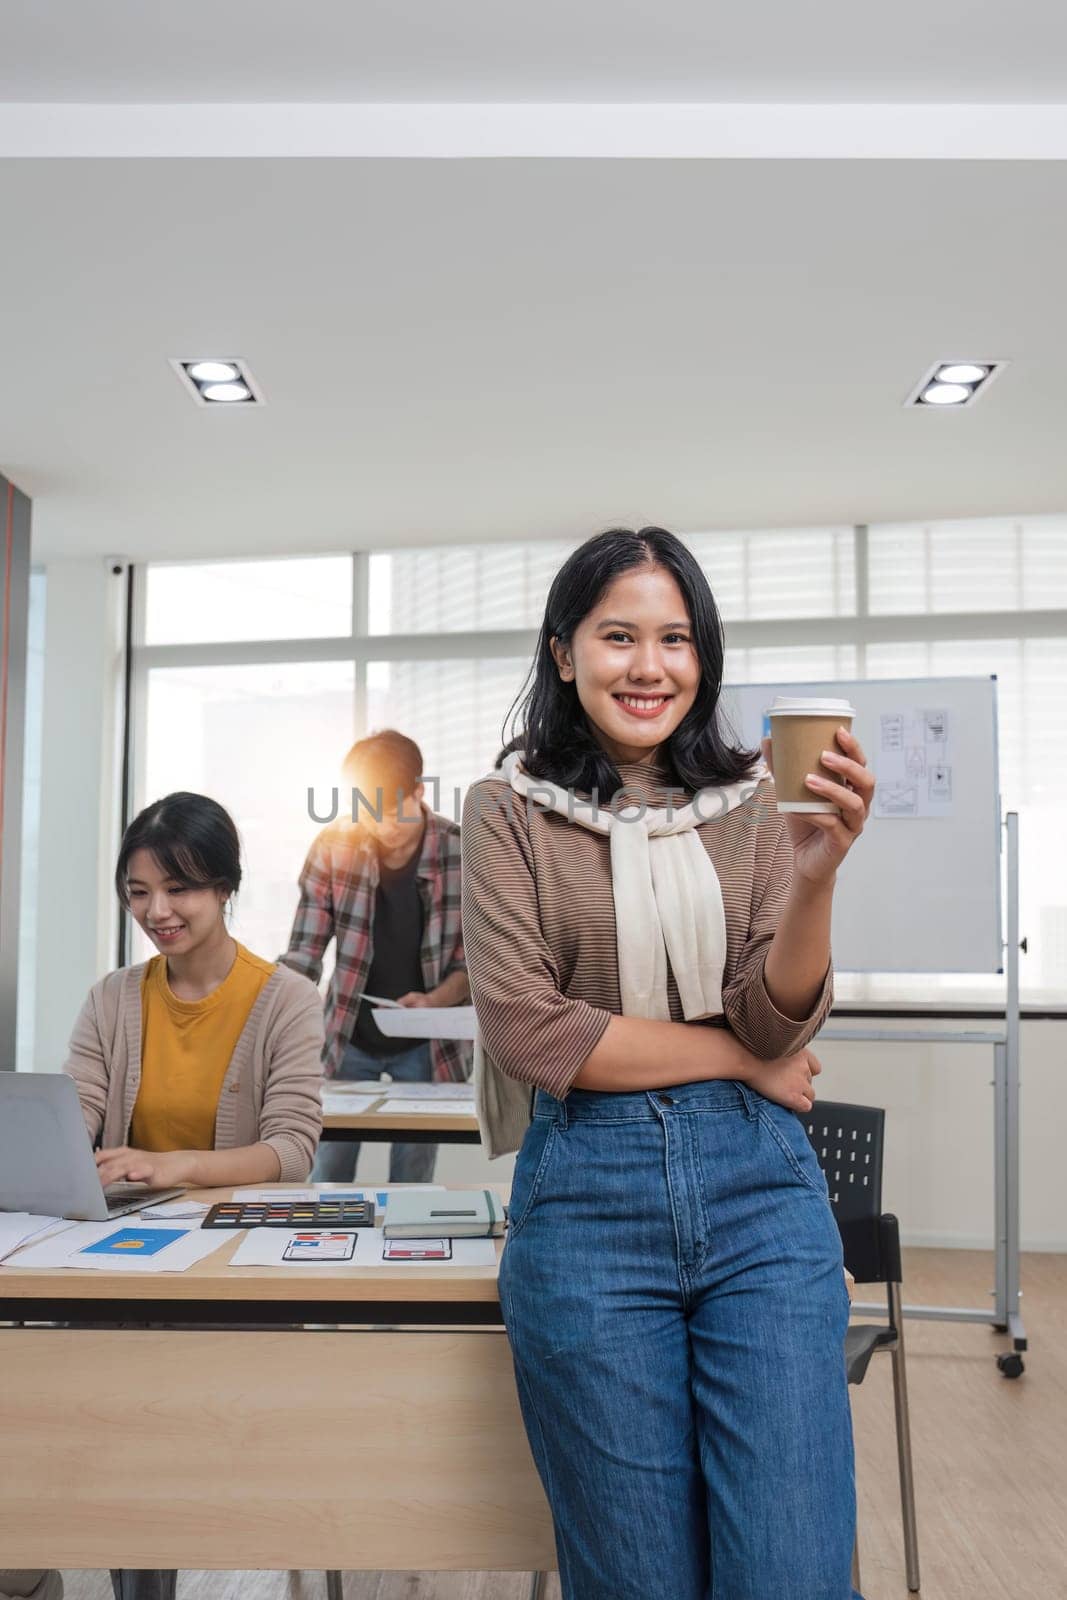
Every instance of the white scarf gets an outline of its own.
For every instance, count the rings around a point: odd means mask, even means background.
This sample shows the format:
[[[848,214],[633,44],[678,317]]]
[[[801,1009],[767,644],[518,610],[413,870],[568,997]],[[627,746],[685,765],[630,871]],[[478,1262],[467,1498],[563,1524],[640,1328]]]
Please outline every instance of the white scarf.
[[[676,982],[684,1016],[690,1022],[722,1013],[722,982],[726,953],[726,927],[721,887],[713,864],[695,829],[747,802],[770,773],[761,760],[749,776],[729,785],[703,788],[681,809],[626,806],[614,811],[597,807],[550,782],[530,776],[522,767],[523,752],[515,751],[503,760],[503,773],[513,790],[538,806],[609,837],[622,1014],[669,1021],[667,984],[668,959]]]

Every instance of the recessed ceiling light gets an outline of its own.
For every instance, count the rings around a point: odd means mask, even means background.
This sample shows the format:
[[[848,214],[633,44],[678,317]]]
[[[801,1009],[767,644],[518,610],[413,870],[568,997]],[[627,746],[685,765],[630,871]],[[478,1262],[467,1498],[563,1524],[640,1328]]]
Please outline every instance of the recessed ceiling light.
[[[241,402],[251,400],[251,391],[241,382],[220,382],[206,385],[202,390],[203,397],[206,401],[224,403]]]
[[[201,406],[240,406],[263,405],[264,397],[245,362],[239,358],[212,358],[171,359],[170,363],[188,393]]]
[[[959,405],[964,403],[970,398],[972,391],[968,385],[936,382],[927,387],[921,395],[922,402],[926,404],[943,405]],[[229,384],[228,388],[238,387]]]
[[[234,381],[240,377],[239,368],[231,362],[213,361],[197,361],[189,365],[187,369],[190,377],[199,384]]]
[[[907,398],[904,405],[921,409],[926,407],[949,408],[969,406],[986,391],[992,381],[1008,363],[1004,361],[975,361],[943,360],[933,364]]]
[[[937,373],[937,381],[941,382],[971,385],[978,383],[987,376],[989,370],[988,366],[971,363],[954,363],[940,367]]]

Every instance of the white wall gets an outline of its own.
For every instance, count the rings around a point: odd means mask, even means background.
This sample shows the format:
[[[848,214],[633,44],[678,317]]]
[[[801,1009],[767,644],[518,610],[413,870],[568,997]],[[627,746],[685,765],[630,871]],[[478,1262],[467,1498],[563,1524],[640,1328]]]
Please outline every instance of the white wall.
[[[54,560],[49,566],[43,725],[39,919],[35,1064],[39,1071],[61,1066],[71,1025],[88,989],[112,960],[113,895],[110,885],[115,849],[114,710],[118,681],[122,580],[96,560]],[[989,1248],[993,1240],[992,1049],[960,1046],[825,1043],[819,1050],[825,1066],[818,1085],[823,1096],[883,1105],[889,1110],[884,1196],[886,1207],[899,1214],[906,1242]],[[1067,1250],[1061,1131],[1067,1121],[1066,1022],[1025,1023],[1022,1032],[1022,1236],[1024,1249]],[[491,1163],[473,1146],[443,1147],[438,1173],[446,1182],[510,1176],[511,1159]],[[385,1147],[365,1146],[360,1175],[377,1181],[385,1177]]]
[[[886,1156],[883,1189],[884,1207],[899,1215],[904,1243],[989,1248],[993,1245],[993,1054],[990,1046],[827,1043],[816,1049],[825,1066],[818,1083],[822,1097],[881,1105],[887,1109]],[[1067,1086],[1062,1069],[1067,1022],[1023,1024],[1021,1038],[1021,1229],[1023,1249],[1067,1250],[1061,1133],[1067,1101]],[[917,1024],[938,1031],[981,1030],[987,1024],[975,1021]],[[885,1026],[916,1027],[914,1020]]]
[[[46,568],[47,592],[42,730],[37,926],[37,967],[34,1060],[36,1070],[58,1070],[62,1066],[73,1021],[91,985],[112,963],[113,898],[108,887],[114,859],[116,694],[119,687],[122,593],[123,578],[112,575],[111,564],[95,559],[53,561]]]

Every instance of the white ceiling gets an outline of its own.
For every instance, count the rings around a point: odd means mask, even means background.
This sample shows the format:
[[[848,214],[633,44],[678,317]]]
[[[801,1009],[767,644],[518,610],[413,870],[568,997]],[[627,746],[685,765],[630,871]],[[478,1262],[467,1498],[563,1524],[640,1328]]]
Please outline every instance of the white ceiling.
[[[3,0],[0,119],[0,468],[34,496],[37,551],[169,556],[583,534],[609,520],[658,520],[684,529],[1065,510],[1067,329],[1067,11],[1058,0],[1018,0],[1012,10],[969,0],[905,0],[879,9],[847,0],[755,0],[742,7],[700,0],[544,0],[535,8],[494,0],[308,0],[188,0],[175,7],[120,0]],[[974,411],[942,415],[903,410],[901,400],[939,357],[1008,358],[1012,364]],[[213,354],[246,358],[269,401],[261,411],[205,411],[190,403],[167,358]],[[421,160],[425,152],[498,159]]]
[[[38,550],[168,556],[582,534],[610,519],[655,520],[686,529],[1064,510],[1067,505],[1067,319],[1067,168],[1058,162],[304,161],[10,161],[0,162],[0,465],[34,497]],[[944,415],[902,409],[902,400],[934,359],[1004,357],[1013,363],[974,410]],[[169,356],[241,355],[269,400],[261,411],[197,409],[168,368]]]
[[[1067,13],[1060,0],[899,0],[877,6],[854,0],[743,0],[544,0],[521,6],[513,0],[327,0],[185,0],[171,5],[122,0],[4,0],[0,100],[140,101],[464,101],[930,101],[1053,102],[1067,99]]]

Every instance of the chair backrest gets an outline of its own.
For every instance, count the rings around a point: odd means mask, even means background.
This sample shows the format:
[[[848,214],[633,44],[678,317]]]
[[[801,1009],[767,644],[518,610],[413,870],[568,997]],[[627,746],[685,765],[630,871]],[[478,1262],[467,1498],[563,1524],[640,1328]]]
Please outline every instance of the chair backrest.
[[[845,1264],[859,1282],[887,1282],[900,1269],[896,1262],[886,1260],[881,1226],[883,1153],[885,1113],[883,1109],[829,1101],[817,1101],[813,1111],[802,1120],[826,1179],[830,1202],[842,1239]]]

